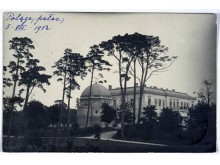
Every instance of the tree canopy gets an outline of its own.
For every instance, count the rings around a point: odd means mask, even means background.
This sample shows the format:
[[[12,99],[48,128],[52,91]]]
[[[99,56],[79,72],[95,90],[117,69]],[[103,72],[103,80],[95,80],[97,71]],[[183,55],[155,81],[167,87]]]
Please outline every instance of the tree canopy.
[[[150,36],[137,33],[132,34],[126,34],[122,36],[120,35],[115,36],[111,39],[100,43],[100,46],[104,52],[106,52],[108,56],[114,57],[118,64],[119,81],[122,99],[122,123],[121,130],[122,128],[121,135],[123,138],[124,134],[124,120],[125,102],[125,98],[127,91],[127,82],[131,79],[130,74],[134,73],[134,70],[132,70],[131,64],[134,60],[138,60],[138,63],[141,69],[141,76],[139,77],[140,85],[140,97],[139,101],[138,120],[139,121],[141,113],[142,105],[142,100],[144,88],[146,82],[154,73],[164,71],[172,65],[176,58],[176,56],[170,57],[164,54],[169,50],[166,46],[162,45],[160,40],[158,36]],[[134,122],[134,115],[133,120]]]
[[[94,79],[95,79],[100,83],[107,82],[106,80],[102,81],[98,79],[100,78],[104,78],[102,74],[100,73],[98,74],[99,78],[94,77],[94,72],[99,71],[110,70],[110,68],[108,68],[112,65],[109,62],[103,59],[104,53],[99,48],[99,46],[95,45],[94,45],[90,47],[90,51],[89,52],[85,58],[85,63],[87,68],[86,69],[90,72],[91,72],[90,86],[89,95],[88,105],[86,119],[86,124],[85,126],[87,129],[88,125],[88,121],[90,109],[91,100],[92,84]]]
[[[208,103],[206,104],[210,105],[212,98],[213,92],[211,91],[212,83],[207,80],[204,80],[202,83],[202,87],[198,93],[198,99],[199,97],[202,101],[203,102]]]

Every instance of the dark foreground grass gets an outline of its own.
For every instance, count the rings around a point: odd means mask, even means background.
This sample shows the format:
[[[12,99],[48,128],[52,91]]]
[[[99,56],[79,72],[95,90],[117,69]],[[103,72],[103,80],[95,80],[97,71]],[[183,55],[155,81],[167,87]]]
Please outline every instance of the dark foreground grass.
[[[173,145],[159,146],[151,144],[135,144],[128,142],[121,142],[105,140],[99,140],[79,138],[72,138],[69,140],[66,138],[57,138],[54,146],[54,138],[44,138],[32,139],[32,141],[27,143],[25,143],[24,139],[20,138],[14,138],[12,140],[10,148],[6,147],[3,142],[3,151],[6,152],[102,152],[114,153],[125,152],[161,152],[188,152],[192,153],[197,152],[214,152],[213,147],[215,147],[208,144],[198,145]],[[34,142],[36,141],[37,143]]]
[[[102,140],[98,141],[94,140],[89,141],[95,146],[98,146],[101,152],[192,152],[190,153],[197,152],[212,152],[212,146],[206,145],[172,145],[160,146],[152,144],[136,144],[128,142],[120,142],[104,140]]]

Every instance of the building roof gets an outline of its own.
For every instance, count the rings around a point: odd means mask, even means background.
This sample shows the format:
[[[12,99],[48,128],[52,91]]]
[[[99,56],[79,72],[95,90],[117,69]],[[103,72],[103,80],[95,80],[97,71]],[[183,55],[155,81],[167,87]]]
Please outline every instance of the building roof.
[[[100,84],[96,83],[97,84],[92,84],[91,95],[92,98],[111,98],[112,96],[109,90],[105,87]],[[89,87],[85,88],[81,95],[81,99],[86,98],[88,98],[90,93],[90,86],[87,86]]]
[[[195,100],[196,98],[191,96],[186,93],[179,92],[172,90],[165,89],[161,89],[156,87],[145,87],[144,89],[144,93],[151,94],[153,94],[163,96],[176,97],[186,99],[190,99]],[[114,88],[116,89],[111,89],[110,91],[112,95],[112,96],[116,96],[120,95],[120,88]],[[127,90],[127,94],[133,94],[134,92],[134,87],[128,87]],[[137,94],[141,93],[140,92],[140,86],[137,86],[136,91]]]

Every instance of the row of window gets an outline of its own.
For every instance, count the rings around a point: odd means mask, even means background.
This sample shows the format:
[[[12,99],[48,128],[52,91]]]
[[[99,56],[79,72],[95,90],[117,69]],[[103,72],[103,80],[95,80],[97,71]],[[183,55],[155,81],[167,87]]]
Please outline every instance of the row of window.
[[[179,107],[177,108],[182,107],[187,107],[188,108],[189,106],[188,102],[180,102],[180,106],[179,103],[179,102],[172,101],[174,102],[170,101],[169,106],[172,107]]]
[[[161,108],[161,106],[165,107],[165,100],[157,99],[159,100],[155,99],[155,106],[160,106]],[[148,99],[148,105],[151,105],[151,99]]]
[[[188,102],[182,102],[176,101],[178,102],[172,101],[169,102],[169,107],[178,107],[176,108],[183,107],[189,107],[189,106]],[[155,104],[154,105],[157,106],[161,107],[161,106],[163,107],[167,106],[165,104],[165,100],[157,99],[155,99],[154,102]],[[152,103],[151,99],[148,99],[148,105],[153,105]],[[130,100],[131,106],[132,106],[134,101],[133,99]],[[113,100],[113,105],[116,106],[116,100]]]
[[[169,107],[178,107],[176,108],[183,107],[189,107],[189,104],[186,102],[180,102],[179,104],[179,101],[175,102],[176,101],[170,101],[169,103]],[[155,106],[157,106],[161,107],[161,106],[165,107],[165,100],[157,99],[155,99]],[[151,99],[148,99],[148,105],[151,105]]]

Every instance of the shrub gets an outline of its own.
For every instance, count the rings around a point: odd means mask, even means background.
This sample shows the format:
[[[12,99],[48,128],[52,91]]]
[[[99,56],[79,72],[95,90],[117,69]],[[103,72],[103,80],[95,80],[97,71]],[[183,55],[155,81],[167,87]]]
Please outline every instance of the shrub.
[[[172,111],[172,109],[170,108],[163,108],[159,118],[159,135],[156,135],[162,138],[163,138],[167,139],[171,141],[175,140],[176,141],[178,139],[180,131],[182,131],[181,120],[179,113],[177,112]]]

